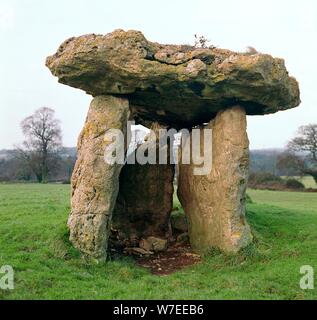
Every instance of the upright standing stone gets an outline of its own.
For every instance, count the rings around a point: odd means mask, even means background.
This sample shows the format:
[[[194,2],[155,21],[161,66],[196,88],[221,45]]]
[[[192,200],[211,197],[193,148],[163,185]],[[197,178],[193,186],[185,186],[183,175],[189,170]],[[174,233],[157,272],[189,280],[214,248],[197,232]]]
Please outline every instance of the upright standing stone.
[[[245,196],[248,177],[249,155],[249,143],[246,131],[246,114],[243,108],[236,106],[218,113],[215,119],[210,122],[207,127],[212,129],[212,169],[209,174],[202,176],[194,176],[193,165],[180,165],[179,184],[178,194],[189,221],[189,228],[190,240],[193,248],[200,252],[205,252],[212,248],[218,248],[227,252],[236,252],[249,244],[252,240],[250,229],[245,218]]]
[[[119,129],[126,135],[127,127],[127,123],[130,113],[128,100],[111,96],[97,96],[91,103],[86,122],[78,141],[78,158],[72,178],[72,189],[71,214],[69,218],[68,224],[70,231],[70,240],[79,250],[98,259],[105,259],[106,255],[112,215],[116,200],[119,188],[119,176],[122,166],[119,164],[110,165],[106,163],[104,157],[105,149],[109,142],[105,138],[105,134],[111,129]]]

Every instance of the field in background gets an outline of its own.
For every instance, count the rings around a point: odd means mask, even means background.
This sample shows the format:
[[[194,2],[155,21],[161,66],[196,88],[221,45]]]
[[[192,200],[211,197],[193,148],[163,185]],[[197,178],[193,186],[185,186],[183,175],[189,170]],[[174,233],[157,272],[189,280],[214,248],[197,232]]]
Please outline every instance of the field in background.
[[[306,177],[297,177],[298,180],[304,184],[306,188],[317,188],[317,186],[313,178],[314,177],[308,176],[304,176]]]
[[[306,188],[317,188],[317,186],[312,176],[303,176],[305,177],[293,176],[295,177],[291,177],[296,179],[302,183],[303,183]],[[286,179],[290,177],[282,177]]]
[[[299,214],[302,212],[305,213],[317,214],[317,193],[303,192],[283,192],[263,190],[248,190],[248,193],[251,197],[253,201],[259,204],[267,204],[294,211]]]
[[[66,223],[70,208],[69,202],[70,192],[70,185],[0,184],[0,265],[12,265],[15,270],[15,291],[0,291],[0,299],[317,299],[317,290],[304,291],[299,288],[300,274],[300,267],[307,264],[317,268],[317,193],[307,193],[256,191],[250,190],[249,193],[255,203],[248,205],[248,219],[253,229],[255,244],[250,246],[238,255],[227,255],[214,251],[198,265],[190,267],[169,276],[160,277],[152,275],[146,270],[136,266],[131,258],[124,258],[99,265],[81,258],[80,254],[69,244]]]

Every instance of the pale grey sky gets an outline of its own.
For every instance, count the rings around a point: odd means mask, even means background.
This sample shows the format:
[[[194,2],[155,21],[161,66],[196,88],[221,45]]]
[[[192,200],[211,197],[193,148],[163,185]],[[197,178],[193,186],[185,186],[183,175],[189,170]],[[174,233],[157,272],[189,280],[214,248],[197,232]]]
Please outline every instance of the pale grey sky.
[[[91,97],[79,90],[58,84],[44,64],[46,56],[54,53],[60,44],[67,38],[89,33],[105,34],[119,28],[127,30],[132,29],[141,30],[149,40],[165,43],[184,43],[193,44],[195,33],[202,34],[216,46],[244,52],[245,47],[252,46],[261,52],[284,58],[291,75],[295,76],[300,83],[303,104],[298,108],[268,116],[248,117],[248,132],[252,149],[259,148],[282,147],[293,136],[300,125],[317,122],[317,100],[315,80],[317,72],[317,0],[197,0],[193,1],[177,0],[162,0],[158,2],[139,0],[53,0],[0,0],[0,38],[1,42],[0,59],[0,148],[11,148],[23,139],[19,125],[20,121],[39,107],[46,106],[55,108],[57,117],[61,120],[65,146],[75,146],[78,135],[83,125]]]

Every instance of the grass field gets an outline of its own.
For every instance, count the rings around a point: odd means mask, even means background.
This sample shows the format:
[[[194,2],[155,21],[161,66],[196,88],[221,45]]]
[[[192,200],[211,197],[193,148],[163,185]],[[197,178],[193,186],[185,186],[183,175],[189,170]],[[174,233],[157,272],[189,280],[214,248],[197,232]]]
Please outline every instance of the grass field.
[[[152,275],[146,270],[135,266],[132,260],[127,258],[99,265],[81,258],[79,253],[69,245],[66,224],[69,209],[69,185],[12,185],[1,184],[0,189],[0,265],[13,265],[15,272],[15,289],[11,291],[0,290],[0,299],[317,299],[317,290],[302,291],[299,287],[300,275],[299,270],[302,265],[310,265],[317,268],[317,194],[258,191],[248,191],[255,203],[248,205],[248,219],[253,229],[255,239],[255,243],[236,256],[221,254],[215,251],[205,258],[201,264],[187,268],[172,275],[161,277]]]

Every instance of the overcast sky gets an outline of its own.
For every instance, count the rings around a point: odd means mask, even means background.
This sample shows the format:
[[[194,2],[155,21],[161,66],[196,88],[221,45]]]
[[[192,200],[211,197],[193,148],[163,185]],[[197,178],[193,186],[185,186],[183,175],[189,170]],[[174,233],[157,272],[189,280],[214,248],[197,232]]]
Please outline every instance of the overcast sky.
[[[89,33],[105,34],[119,28],[127,30],[132,29],[141,30],[149,40],[165,43],[194,44],[194,33],[202,34],[216,46],[244,52],[245,47],[252,46],[261,52],[284,58],[290,74],[296,77],[300,83],[302,103],[300,107],[268,116],[248,117],[248,132],[252,149],[283,147],[294,134],[300,125],[317,122],[317,97],[315,81],[317,73],[317,1],[313,0],[216,0],[197,0],[193,1],[175,0],[148,1],[144,0],[53,0],[0,0],[0,148],[10,148],[23,140],[19,124],[23,118],[33,113],[35,109],[44,106],[55,108],[57,117],[61,120],[65,146],[75,146],[78,135],[83,125],[91,98],[82,91],[59,84],[44,65],[46,56],[53,54],[61,43],[67,38]]]

